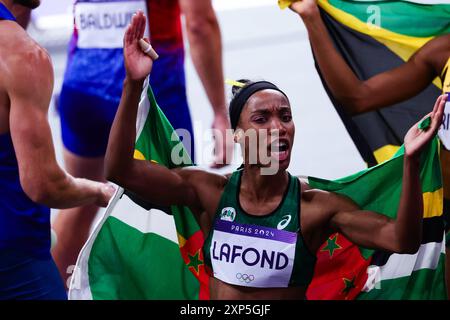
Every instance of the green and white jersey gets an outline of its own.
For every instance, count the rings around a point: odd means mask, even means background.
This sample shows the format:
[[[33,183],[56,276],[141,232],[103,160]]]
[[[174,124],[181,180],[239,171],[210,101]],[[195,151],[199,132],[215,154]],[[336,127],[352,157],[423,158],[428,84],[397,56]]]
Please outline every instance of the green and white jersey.
[[[300,181],[289,174],[289,183],[283,198],[278,207],[272,212],[263,216],[250,215],[240,206],[239,194],[242,170],[238,170],[233,173],[223,192],[212,228],[204,244],[203,251],[207,268],[211,276],[230,284],[251,287],[267,288],[274,287],[307,286],[312,279],[316,258],[305,245],[300,228]]]

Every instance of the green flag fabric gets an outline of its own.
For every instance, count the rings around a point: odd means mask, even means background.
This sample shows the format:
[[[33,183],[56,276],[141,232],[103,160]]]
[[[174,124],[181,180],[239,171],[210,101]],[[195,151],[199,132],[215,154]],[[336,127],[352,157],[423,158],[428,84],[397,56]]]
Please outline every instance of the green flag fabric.
[[[309,299],[320,299],[324,297],[337,299],[349,297],[359,299],[446,299],[444,264],[445,258],[444,223],[442,216],[443,200],[443,192],[439,158],[438,154],[439,143],[436,137],[422,154],[420,175],[424,202],[423,238],[421,246],[416,254],[396,254],[359,248],[347,241],[342,240],[340,245],[336,240],[334,246],[336,251],[342,250],[353,253],[352,261],[339,261],[338,255],[333,259],[325,259],[319,254],[317,269],[322,269],[315,273],[315,277],[309,289]],[[401,147],[399,151],[389,160],[376,166],[347,177],[333,181],[314,178],[308,178],[309,185],[314,188],[335,192],[351,198],[360,208],[380,213],[395,219],[399,203],[402,185],[404,147]],[[353,275],[347,275],[348,270],[352,270],[355,265],[359,265],[364,271],[356,269]],[[348,290],[346,281],[335,281],[342,279],[353,279],[352,287]],[[332,289],[328,284],[334,282],[339,284]],[[333,235],[331,239],[337,239],[340,235]],[[359,251],[359,255],[355,252],[355,248]],[[367,260],[367,266],[362,262]],[[341,268],[334,268],[337,264]]]

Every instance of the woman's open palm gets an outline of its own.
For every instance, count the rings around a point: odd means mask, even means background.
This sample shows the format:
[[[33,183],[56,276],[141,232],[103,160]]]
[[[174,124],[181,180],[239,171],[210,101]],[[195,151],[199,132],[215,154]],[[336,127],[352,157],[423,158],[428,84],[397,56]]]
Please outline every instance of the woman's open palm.
[[[405,153],[407,156],[418,157],[420,153],[424,147],[436,134],[442,122],[447,95],[442,95],[438,97],[432,112],[427,115],[420,121],[410,128],[406,135],[404,139]],[[418,124],[428,117],[430,117],[431,123],[428,128],[420,129]]]
[[[143,38],[147,22],[145,16],[142,11],[138,11],[133,17],[125,33],[124,40],[124,56],[126,72],[128,77],[133,80],[141,80],[146,78],[152,69],[153,61],[149,56],[142,51],[139,44],[139,40]]]

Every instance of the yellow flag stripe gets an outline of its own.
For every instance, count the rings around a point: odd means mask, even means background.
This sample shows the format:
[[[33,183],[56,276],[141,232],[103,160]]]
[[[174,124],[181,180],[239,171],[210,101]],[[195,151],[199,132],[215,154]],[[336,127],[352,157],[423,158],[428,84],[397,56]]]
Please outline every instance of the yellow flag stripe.
[[[429,192],[423,193],[424,212],[423,217],[426,218],[430,218],[435,217],[442,216],[443,210],[443,188],[441,188],[433,192]]]
[[[424,37],[424,38],[408,36],[400,34],[378,27],[365,23],[361,21],[352,15],[332,6],[327,0],[318,0],[319,5],[330,15],[339,22],[359,32],[370,36],[382,43],[404,61],[408,61],[415,52],[434,37]],[[442,83],[438,77],[434,79],[433,84],[440,89],[442,89]]]
[[[424,218],[430,218],[434,217],[441,216],[443,212],[443,198],[444,194],[443,191],[443,187],[433,192],[427,192],[423,193],[424,213]],[[374,155],[377,161],[380,163],[391,158],[398,150],[401,147],[393,145],[387,145],[374,151]]]
[[[139,160],[147,160],[143,154],[143,153],[136,149],[134,151],[134,159]],[[157,165],[158,162],[154,160],[149,160],[153,163],[156,163]]]
[[[280,9],[284,9],[288,8],[291,4],[297,1],[300,1],[298,0],[278,0],[278,4],[280,8]]]
[[[143,153],[136,149],[134,151],[134,159],[139,160],[146,160],[145,155],[144,157]]]
[[[178,241],[180,249],[181,248],[185,246],[183,245],[185,245],[187,241],[181,234],[177,233]]]
[[[389,145],[386,145],[378,149],[373,152],[377,163],[380,163],[385,161],[389,159],[397,152],[400,147],[395,145]]]
[[[365,23],[361,21],[352,15],[333,6],[326,0],[318,0],[319,5],[334,18],[341,23],[359,32],[375,38],[380,41],[392,41],[401,45],[405,48],[410,48],[409,54],[410,53],[417,50],[434,37],[428,37],[422,38],[403,35],[378,27]]]

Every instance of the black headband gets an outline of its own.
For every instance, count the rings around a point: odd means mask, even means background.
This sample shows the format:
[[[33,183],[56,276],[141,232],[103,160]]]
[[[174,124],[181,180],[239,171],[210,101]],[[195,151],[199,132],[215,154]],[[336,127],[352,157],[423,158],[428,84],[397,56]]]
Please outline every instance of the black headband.
[[[269,89],[275,90],[280,92],[289,100],[284,92],[271,82],[265,81],[258,81],[249,84],[240,89],[231,101],[229,108],[231,127],[235,130],[237,126],[242,110],[250,96],[259,91]]]

